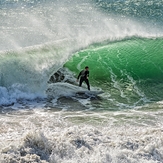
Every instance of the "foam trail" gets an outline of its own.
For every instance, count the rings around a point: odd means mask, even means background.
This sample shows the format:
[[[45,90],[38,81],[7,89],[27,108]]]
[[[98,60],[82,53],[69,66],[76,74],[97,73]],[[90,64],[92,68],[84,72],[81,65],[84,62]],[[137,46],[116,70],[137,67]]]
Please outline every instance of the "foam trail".
[[[17,162],[21,160],[25,162],[56,162],[56,163],[63,162],[65,163],[70,162],[101,162],[135,162],[139,161],[140,162],[151,163],[161,162],[163,157],[162,148],[162,132],[160,126],[162,122],[159,124],[155,123],[154,117],[159,118],[155,112],[151,115],[141,112],[141,114],[137,111],[110,113],[104,113],[102,114],[90,112],[69,112],[40,112],[40,110],[36,110],[34,115],[27,111],[24,111],[24,115],[19,116],[11,115],[7,117],[1,117],[1,125],[0,136],[1,140],[5,140],[6,143],[0,142],[1,151],[0,156],[0,161]],[[139,118],[146,117],[145,122],[143,119],[137,120],[138,116]],[[11,129],[6,132],[6,125]],[[102,128],[99,120],[104,124]]]

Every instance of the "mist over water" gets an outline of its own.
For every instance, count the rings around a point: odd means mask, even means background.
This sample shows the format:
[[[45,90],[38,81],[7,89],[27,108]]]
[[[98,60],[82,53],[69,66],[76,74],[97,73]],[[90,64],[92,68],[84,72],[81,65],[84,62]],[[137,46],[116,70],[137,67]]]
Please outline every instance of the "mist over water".
[[[98,3],[96,4],[91,1],[72,1],[70,0],[68,1],[8,1],[1,4],[1,38],[0,50],[6,50],[15,49],[23,47],[38,45],[59,40],[68,39],[68,41],[75,40],[81,44],[77,46],[85,46],[93,42],[98,42],[107,39],[115,40],[130,36],[138,36],[145,37],[154,36],[159,36],[163,33],[160,27],[155,24],[149,22],[148,19],[155,18],[152,14],[144,22],[144,19],[136,19],[137,13],[134,18],[126,14],[129,12],[124,10],[131,10],[134,4],[127,3],[126,1],[116,1],[108,4],[101,1],[101,3],[106,5],[108,9],[112,9],[109,13],[101,11],[98,7]],[[139,12],[141,3],[137,3],[134,7],[136,7],[135,12]],[[113,5],[119,9],[118,11],[111,7],[109,7]],[[124,14],[118,12],[122,9]],[[140,11],[140,15],[144,16]],[[114,9],[115,12],[110,12]],[[123,4],[127,6],[122,7]],[[156,22],[158,23],[162,21]]]

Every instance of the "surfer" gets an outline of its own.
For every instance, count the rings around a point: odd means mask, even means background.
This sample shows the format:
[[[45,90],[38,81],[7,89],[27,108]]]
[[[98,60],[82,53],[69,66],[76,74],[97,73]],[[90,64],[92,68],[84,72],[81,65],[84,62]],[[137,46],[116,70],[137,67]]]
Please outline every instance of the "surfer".
[[[90,90],[89,79],[88,81],[89,73],[89,67],[87,66],[86,65],[85,69],[80,72],[77,78],[77,83],[79,81],[79,84],[80,88],[83,82],[84,80],[87,85],[89,91]],[[79,79],[79,77],[80,78],[80,82]]]

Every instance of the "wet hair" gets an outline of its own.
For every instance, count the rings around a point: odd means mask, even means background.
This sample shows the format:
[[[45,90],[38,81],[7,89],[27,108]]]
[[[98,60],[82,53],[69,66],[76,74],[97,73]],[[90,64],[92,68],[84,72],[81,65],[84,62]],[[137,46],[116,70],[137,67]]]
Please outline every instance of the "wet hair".
[[[90,67],[86,66],[85,69],[89,68]]]

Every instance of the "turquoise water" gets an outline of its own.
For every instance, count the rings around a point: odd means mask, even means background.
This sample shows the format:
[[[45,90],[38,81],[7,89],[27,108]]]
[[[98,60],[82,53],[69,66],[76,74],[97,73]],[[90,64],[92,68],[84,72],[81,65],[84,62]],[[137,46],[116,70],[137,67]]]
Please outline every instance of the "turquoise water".
[[[63,66],[67,67],[77,75],[79,71],[87,65],[89,65],[90,69],[90,81],[92,86],[96,86],[102,88],[106,92],[112,96],[118,101],[124,104],[127,104],[135,106],[135,104],[140,105],[147,102],[152,101],[160,101],[163,97],[162,92],[163,64],[163,60],[159,58],[162,56],[162,45],[163,41],[161,38],[157,39],[131,38],[117,42],[93,45],[84,50],[78,52],[73,55],[73,57]]]
[[[163,60],[161,60],[163,47],[162,48],[163,38],[157,39],[132,38],[130,39],[124,40],[106,44],[106,45],[100,44],[102,45],[93,45],[89,47],[84,50],[78,52],[64,65],[73,71],[78,73],[79,67],[82,68],[86,65],[90,65],[91,73],[92,71],[92,76],[89,78],[93,80],[98,80],[107,81],[111,80],[111,71],[120,79],[126,79],[128,74],[130,76],[135,80],[148,80],[161,81],[163,76],[162,77],[163,68],[162,64]]]

